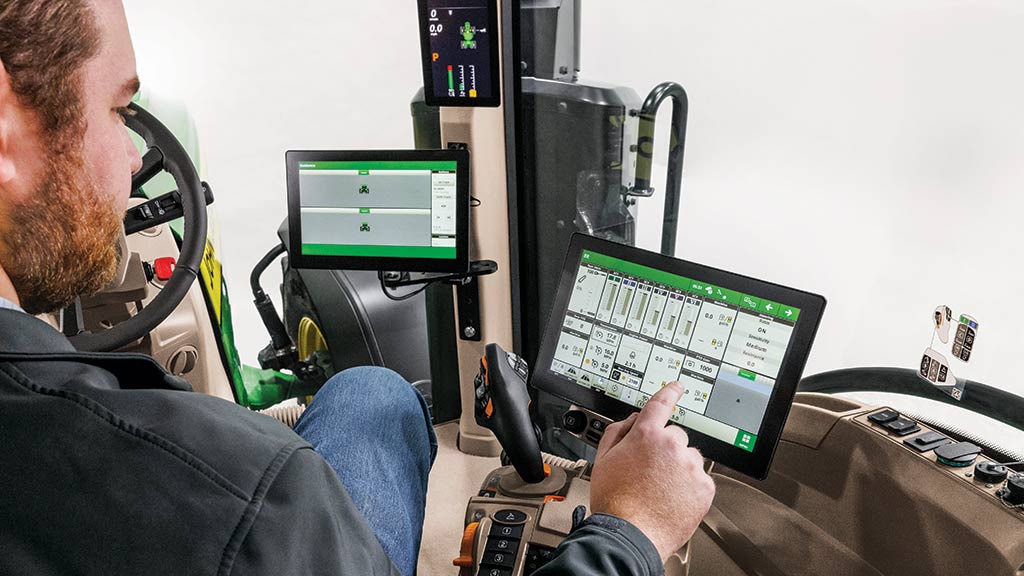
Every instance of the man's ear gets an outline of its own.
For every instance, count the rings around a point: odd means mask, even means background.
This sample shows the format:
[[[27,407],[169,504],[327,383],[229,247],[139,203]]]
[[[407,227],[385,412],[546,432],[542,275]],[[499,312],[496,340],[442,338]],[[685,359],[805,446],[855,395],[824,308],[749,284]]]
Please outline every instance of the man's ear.
[[[0,60],[0,189],[17,177],[17,171],[11,155],[13,128],[15,121],[14,115],[17,109],[15,95],[12,90],[11,79],[2,60]]]

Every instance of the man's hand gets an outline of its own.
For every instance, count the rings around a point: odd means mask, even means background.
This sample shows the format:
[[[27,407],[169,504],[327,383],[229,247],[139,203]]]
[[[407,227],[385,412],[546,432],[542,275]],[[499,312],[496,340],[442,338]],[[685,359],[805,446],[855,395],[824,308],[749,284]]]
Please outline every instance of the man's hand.
[[[680,426],[665,426],[684,390],[679,383],[673,382],[652,397],[641,412],[608,427],[599,445],[591,482],[591,507],[593,512],[612,514],[628,521],[640,529],[654,543],[664,562],[690,539],[710,507],[715,491],[712,479],[703,471],[703,458],[696,449],[688,447],[688,436]]]

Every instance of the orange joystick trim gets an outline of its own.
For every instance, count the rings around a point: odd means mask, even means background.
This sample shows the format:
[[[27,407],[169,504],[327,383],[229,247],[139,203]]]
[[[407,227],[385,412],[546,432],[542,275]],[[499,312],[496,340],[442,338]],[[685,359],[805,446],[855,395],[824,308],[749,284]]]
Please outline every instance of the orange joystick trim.
[[[480,522],[473,522],[466,526],[462,540],[459,557],[453,560],[453,565],[468,568],[472,568],[474,563],[474,552],[476,536]]]

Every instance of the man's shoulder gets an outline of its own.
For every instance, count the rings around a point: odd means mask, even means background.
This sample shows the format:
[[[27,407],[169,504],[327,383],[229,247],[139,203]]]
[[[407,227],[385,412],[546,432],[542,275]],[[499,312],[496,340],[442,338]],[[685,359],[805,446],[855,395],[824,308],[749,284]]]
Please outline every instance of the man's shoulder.
[[[18,406],[31,421],[52,423],[47,434],[59,438],[62,444],[81,444],[84,451],[94,453],[99,461],[108,461],[109,451],[119,449],[109,442],[98,442],[99,438],[113,432],[124,439],[131,438],[137,449],[124,455],[123,461],[131,460],[137,466],[173,455],[181,466],[200,469],[241,498],[254,493],[267,470],[282,453],[308,446],[302,439],[276,420],[221,399],[195,393],[163,389],[124,389],[107,370],[83,364],[56,362],[52,366],[36,363],[25,365],[0,363],[0,380],[7,381],[0,389],[0,397],[19,398],[19,402],[10,402],[11,410]]]
[[[121,573],[213,574],[229,570],[238,558],[256,574],[272,564],[260,553],[275,543],[265,535],[305,534],[304,521],[333,529],[318,546],[329,552],[342,550],[349,539],[368,549],[360,553],[366,566],[388,566],[386,557],[373,545],[372,535],[357,539],[358,513],[329,468],[304,441],[279,422],[223,400],[188,392],[161,390],[127,390],[107,387],[110,374],[88,365],[58,383],[28,377],[16,364],[0,362],[0,425],[5,441],[0,444],[0,466],[8,479],[0,495],[0,573],[6,565],[27,568],[19,573],[34,574],[31,566],[65,566],[70,573],[101,574],[118,565]],[[56,550],[37,545],[41,542],[66,542],[75,544]]]

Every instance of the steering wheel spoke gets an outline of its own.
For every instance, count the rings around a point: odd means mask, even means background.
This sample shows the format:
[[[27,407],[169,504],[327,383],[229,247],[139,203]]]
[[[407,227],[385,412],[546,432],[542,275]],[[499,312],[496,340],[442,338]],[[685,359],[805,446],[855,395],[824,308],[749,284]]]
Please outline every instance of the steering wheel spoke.
[[[62,332],[65,336],[72,337],[77,336],[85,332],[85,326],[83,309],[80,297],[76,297],[72,304],[61,311],[60,322],[60,327]]]
[[[131,190],[134,192],[138,190],[158,174],[163,171],[164,166],[164,156],[159,148],[151,147],[145,154],[142,159],[142,168],[132,176],[132,181]]]

